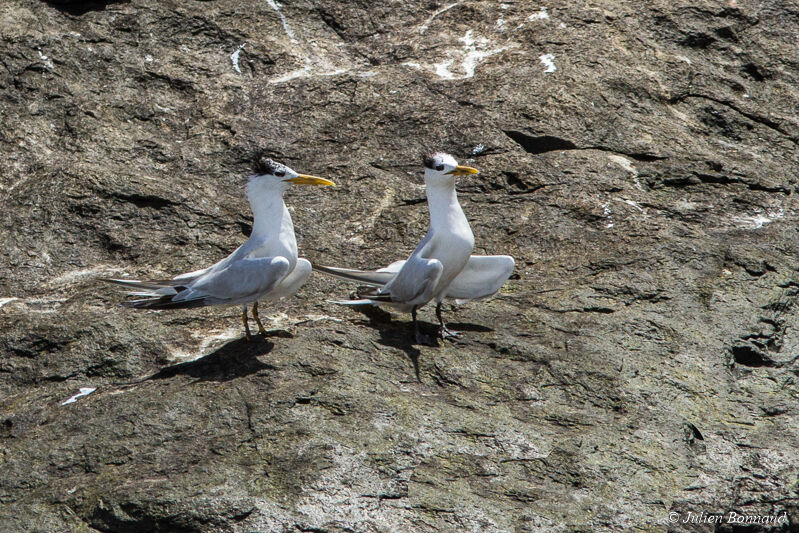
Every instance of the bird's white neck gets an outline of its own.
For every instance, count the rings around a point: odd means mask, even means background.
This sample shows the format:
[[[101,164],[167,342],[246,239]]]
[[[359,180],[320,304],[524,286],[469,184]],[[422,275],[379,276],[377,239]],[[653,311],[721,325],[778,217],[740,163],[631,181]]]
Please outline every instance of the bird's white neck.
[[[265,186],[261,184],[250,182],[247,187],[247,194],[254,218],[250,241],[261,243],[267,255],[281,255],[292,261],[297,259],[297,247],[293,223],[289,212],[283,200],[283,190]]]
[[[431,223],[431,227],[438,229],[469,228],[468,221],[465,216],[459,203],[453,180],[451,184],[432,183],[426,180],[426,192]]]

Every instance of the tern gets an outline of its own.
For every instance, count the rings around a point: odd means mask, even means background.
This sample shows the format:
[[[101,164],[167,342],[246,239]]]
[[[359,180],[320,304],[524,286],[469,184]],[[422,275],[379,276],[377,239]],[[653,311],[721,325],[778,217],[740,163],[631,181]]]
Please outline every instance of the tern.
[[[194,308],[215,305],[242,305],[242,319],[247,339],[251,337],[247,315],[247,304],[253,303],[252,314],[262,335],[266,333],[258,313],[258,300],[273,301],[293,295],[306,281],[312,271],[311,262],[299,257],[292,219],[283,199],[284,193],[291,184],[305,185],[334,186],[333,182],[323,178],[297,173],[287,166],[264,157],[256,159],[255,173],[249,176],[246,191],[254,218],[252,231],[247,241],[227,257],[207,268],[179,275],[169,280],[144,281],[121,279],[104,279],[136,290],[128,294],[145,298],[122,302],[123,307],[160,310]]]
[[[436,316],[439,322],[439,334],[442,339],[458,335],[446,327],[442,317],[442,301],[446,298],[454,299],[456,303],[488,297],[496,293],[510,276],[515,266],[514,258],[506,255],[488,256],[473,255],[474,237],[468,221],[459,203],[455,187],[456,177],[477,174],[477,169],[458,165],[453,156],[440,152],[424,155],[425,185],[430,217],[430,229],[407,260],[401,260],[375,271],[366,271],[318,265],[313,265],[314,269],[329,275],[370,286],[370,291],[358,293],[359,299],[336,302],[346,305],[386,305],[411,314],[417,343],[424,343],[417,321],[417,310],[432,301],[436,301]]]

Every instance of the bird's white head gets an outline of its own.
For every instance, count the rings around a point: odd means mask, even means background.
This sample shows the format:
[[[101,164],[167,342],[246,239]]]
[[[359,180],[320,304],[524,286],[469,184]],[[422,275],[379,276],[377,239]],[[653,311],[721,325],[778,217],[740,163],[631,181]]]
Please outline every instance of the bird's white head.
[[[425,168],[425,181],[427,185],[450,185],[454,186],[455,177],[473,174],[477,174],[479,170],[465,166],[460,166],[452,155],[441,152],[436,153],[429,153],[425,155],[423,160]]]
[[[308,185],[333,186],[335,182],[322,178],[298,173],[289,167],[266,157],[258,157],[255,162],[255,166],[254,173],[250,176],[249,181],[248,188],[256,187],[260,189],[269,189],[283,191],[293,184]]]

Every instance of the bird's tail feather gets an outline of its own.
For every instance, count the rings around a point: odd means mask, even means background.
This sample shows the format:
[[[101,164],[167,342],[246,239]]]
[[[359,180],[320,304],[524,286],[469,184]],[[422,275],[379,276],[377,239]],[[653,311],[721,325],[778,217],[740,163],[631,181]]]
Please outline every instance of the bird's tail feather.
[[[202,307],[208,305],[206,298],[200,298],[188,300],[174,301],[172,299],[174,295],[166,295],[159,298],[151,298],[127,301],[120,304],[127,308],[160,310],[177,309],[185,309]]]
[[[126,287],[134,290],[127,294],[131,296],[144,297],[139,299],[122,302],[121,305],[128,308],[165,310],[166,309],[181,309],[202,307],[210,304],[206,298],[196,298],[173,301],[176,296],[188,288],[184,285],[186,280],[150,280],[146,281],[119,279],[100,278],[104,281]]]
[[[378,306],[382,304],[390,304],[394,303],[389,294],[380,294],[374,287],[359,287],[357,294],[357,299],[347,300],[329,301],[332,303],[340,305],[358,306],[363,305],[373,305]]]
[[[377,305],[377,303],[371,300],[367,299],[360,299],[356,300],[328,300],[329,303],[340,305],[354,306],[369,305]]]
[[[396,274],[395,272],[387,272],[365,271],[325,266],[313,264],[313,269],[318,271],[344,280],[356,282],[379,287],[384,285],[390,281]]]
[[[119,285],[133,289],[139,289],[148,293],[152,296],[169,295],[173,296],[185,289],[185,280],[149,280],[145,281],[105,278],[99,278],[103,281]],[[146,295],[138,292],[130,294],[134,295]]]

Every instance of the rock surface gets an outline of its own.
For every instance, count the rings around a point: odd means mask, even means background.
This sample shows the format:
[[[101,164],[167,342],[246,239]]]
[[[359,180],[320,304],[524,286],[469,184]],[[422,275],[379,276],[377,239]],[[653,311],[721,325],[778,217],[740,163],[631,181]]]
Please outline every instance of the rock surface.
[[[799,8],[790,2],[734,0],[723,2],[498,2],[169,1],[91,2],[7,0],[0,5],[0,452],[0,531],[483,531],[715,530],[713,524],[668,524],[669,512],[786,514],[793,530],[799,522],[799,345],[796,177],[799,173]],[[171,276],[218,260],[243,241],[252,221],[243,191],[250,155],[260,146],[299,171],[333,178],[338,188],[289,191],[302,256],[327,264],[374,268],[407,255],[427,228],[419,155],[428,147],[444,149],[483,172],[458,187],[481,253],[509,253],[517,259],[517,272],[496,298],[446,312],[463,337],[431,348],[411,344],[409,316],[341,309],[326,300],[347,296],[354,287],[315,275],[295,298],[271,310],[273,327],[288,332],[244,343],[236,308],[164,313],[127,311],[98,276]],[[769,527],[725,524],[718,531],[760,531]],[[429,331],[436,320],[428,308],[421,314]],[[65,405],[83,386],[97,390]]]

